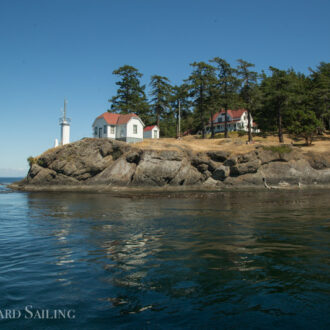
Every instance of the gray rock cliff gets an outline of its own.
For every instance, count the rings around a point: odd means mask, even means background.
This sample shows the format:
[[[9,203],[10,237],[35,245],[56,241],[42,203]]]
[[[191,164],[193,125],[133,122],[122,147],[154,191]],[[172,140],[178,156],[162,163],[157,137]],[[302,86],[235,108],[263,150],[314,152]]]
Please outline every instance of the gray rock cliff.
[[[108,186],[128,186],[137,187],[190,186],[195,185],[216,187],[235,186],[262,186],[266,183],[273,185],[330,184],[330,164],[329,157],[311,153],[303,154],[299,149],[290,147],[286,153],[281,153],[259,146],[244,155],[221,151],[212,151],[195,153],[191,151],[177,150],[152,150],[144,149],[118,141],[106,139],[86,138],[76,142],[49,150],[32,161],[27,177],[18,184],[22,187],[27,186],[56,186],[60,185],[73,186],[85,185]]]

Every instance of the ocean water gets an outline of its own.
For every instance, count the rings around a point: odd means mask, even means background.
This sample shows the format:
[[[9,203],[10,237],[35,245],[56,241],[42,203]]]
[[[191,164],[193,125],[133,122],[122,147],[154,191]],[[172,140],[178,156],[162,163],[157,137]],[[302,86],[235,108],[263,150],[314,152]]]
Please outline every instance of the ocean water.
[[[116,197],[109,194],[69,193],[36,193],[14,192],[0,185],[0,329],[330,329],[330,190],[298,191],[226,192],[222,193],[143,195]],[[0,178],[0,184],[8,183],[11,179]]]

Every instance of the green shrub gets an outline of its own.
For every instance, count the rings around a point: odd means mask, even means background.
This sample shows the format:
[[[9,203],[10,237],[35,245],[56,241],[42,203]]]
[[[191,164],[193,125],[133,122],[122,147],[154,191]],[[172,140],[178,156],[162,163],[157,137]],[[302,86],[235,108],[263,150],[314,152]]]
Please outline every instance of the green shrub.
[[[27,158],[27,160],[29,164],[30,168],[34,163],[35,165],[37,161],[36,158],[35,158],[31,156]]]
[[[267,138],[267,133],[264,131],[260,131],[262,132],[254,133],[252,134],[255,136],[262,137],[263,138]]]
[[[314,137],[317,133],[322,127],[322,122],[318,119],[313,111],[296,111],[294,120],[291,125],[288,129],[289,133],[297,137],[301,137],[305,139],[306,145],[311,145]]]
[[[289,153],[293,150],[292,149],[290,146],[286,145],[281,145],[277,146],[263,146],[264,151],[265,150],[269,150],[273,152],[273,153],[277,153],[282,154]]]
[[[245,136],[247,132],[243,130],[238,130],[237,133],[238,131],[238,136],[241,137]]]

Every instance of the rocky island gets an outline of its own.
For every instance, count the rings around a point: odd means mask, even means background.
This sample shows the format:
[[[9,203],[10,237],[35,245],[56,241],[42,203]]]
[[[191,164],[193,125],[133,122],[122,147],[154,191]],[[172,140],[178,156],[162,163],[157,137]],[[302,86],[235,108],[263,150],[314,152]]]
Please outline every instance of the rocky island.
[[[125,187],[130,190],[140,189],[171,190],[185,190],[189,189],[212,190],[232,189],[246,187],[260,188],[264,189],[294,187],[326,186],[330,185],[330,158],[327,152],[304,151],[291,145],[285,145],[271,146],[259,144],[251,145],[243,151],[217,145],[207,150],[194,150],[183,143],[175,146],[167,145],[157,148],[106,139],[85,138],[77,142],[51,149],[37,157],[29,159],[30,167],[27,177],[21,181],[11,185],[13,189],[28,191],[45,191],[49,190],[78,191],[109,191],[121,187]]]

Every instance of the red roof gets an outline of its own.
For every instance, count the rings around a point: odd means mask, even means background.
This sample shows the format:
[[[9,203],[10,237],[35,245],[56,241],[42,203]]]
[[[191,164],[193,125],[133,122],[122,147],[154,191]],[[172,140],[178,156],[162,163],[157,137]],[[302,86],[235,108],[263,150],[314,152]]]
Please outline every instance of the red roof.
[[[133,117],[139,118],[136,114],[132,113],[133,114],[125,114],[123,115],[114,113],[106,112],[95,118],[98,119],[103,118],[106,122],[107,124],[112,125],[121,125],[125,124]]]
[[[122,125],[127,123],[130,119],[134,117],[137,118],[139,117],[135,114],[126,114],[124,115],[120,115],[117,122],[117,125]]]
[[[148,126],[144,128],[144,131],[149,131],[153,129],[155,127],[157,127],[157,125],[150,125],[152,126]]]
[[[243,113],[247,111],[248,110],[242,109],[238,109],[236,110],[227,110],[227,114],[234,120],[239,120]],[[220,114],[224,114],[225,112],[226,111],[222,109],[221,111],[215,114],[214,114],[213,118],[212,118],[214,122],[215,122],[217,118]]]
[[[95,119],[98,119],[103,118],[107,123],[108,124],[112,125],[116,125],[119,117],[121,115],[113,113],[106,112],[102,114]]]

